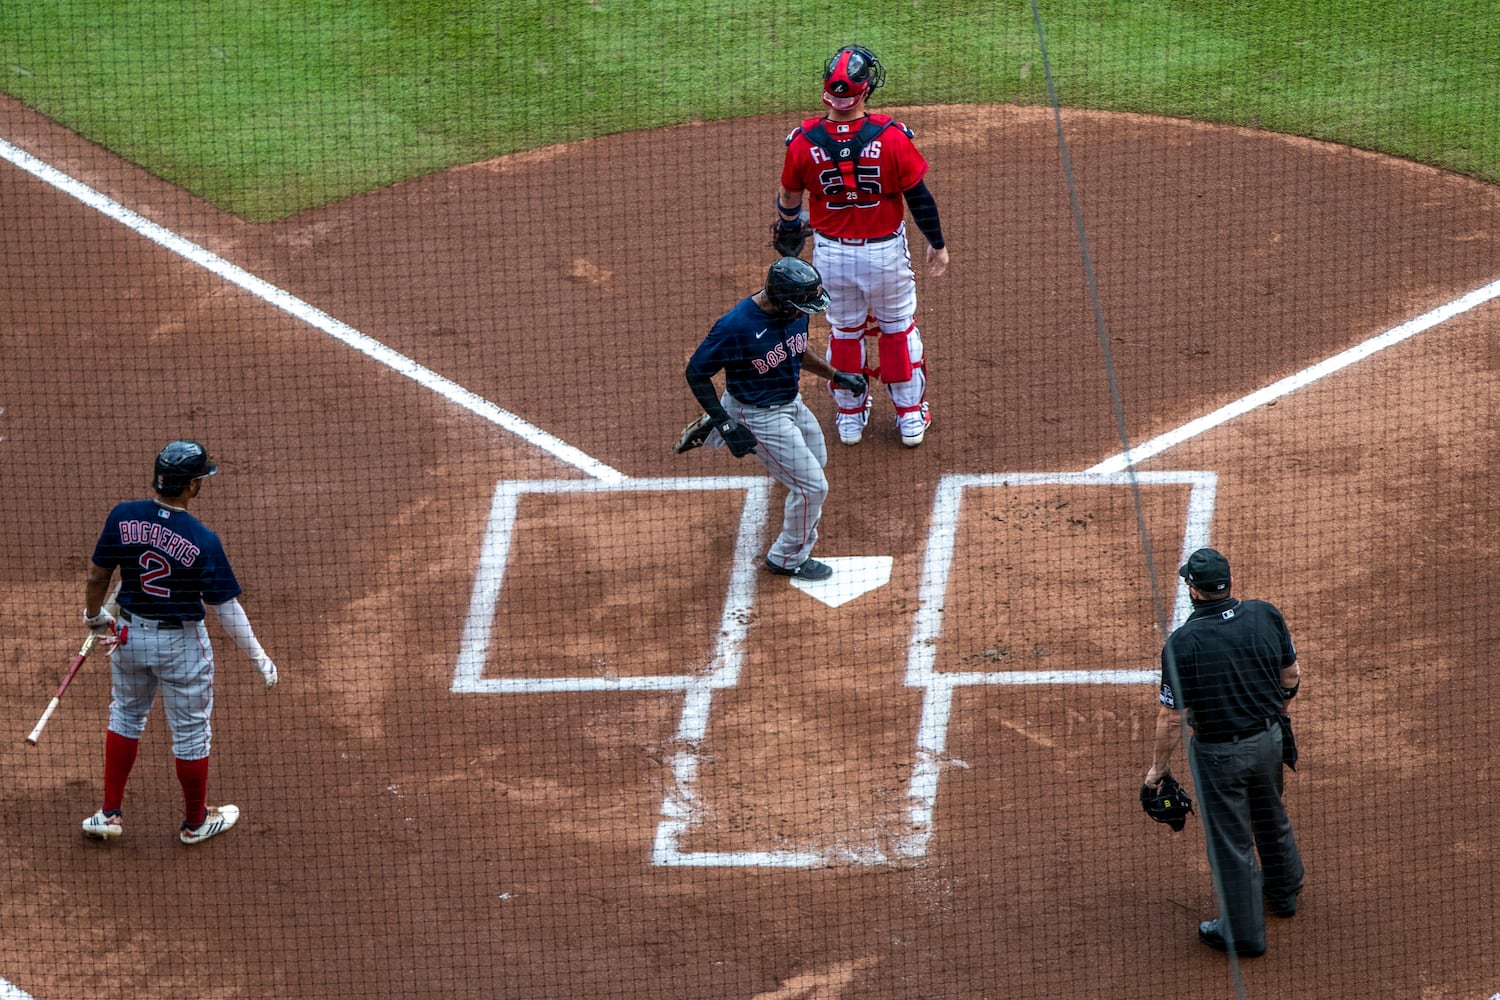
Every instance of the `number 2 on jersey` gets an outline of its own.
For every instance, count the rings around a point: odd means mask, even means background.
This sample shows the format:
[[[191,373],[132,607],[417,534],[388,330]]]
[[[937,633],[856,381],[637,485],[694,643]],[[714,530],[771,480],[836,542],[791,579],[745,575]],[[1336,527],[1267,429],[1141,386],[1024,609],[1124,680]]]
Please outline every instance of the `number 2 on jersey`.
[[[141,553],[138,561],[142,568],[141,581],[141,589],[154,597],[171,598],[171,589],[156,582],[171,576],[171,567],[167,560],[158,553],[149,550]]]

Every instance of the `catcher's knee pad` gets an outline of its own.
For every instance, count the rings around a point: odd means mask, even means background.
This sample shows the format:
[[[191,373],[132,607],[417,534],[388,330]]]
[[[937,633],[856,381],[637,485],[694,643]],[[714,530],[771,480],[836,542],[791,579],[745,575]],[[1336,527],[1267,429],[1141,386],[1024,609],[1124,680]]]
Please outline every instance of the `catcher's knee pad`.
[[[865,354],[862,330],[853,331],[854,337],[849,337],[844,330],[835,330],[829,344],[828,361],[831,366],[839,371],[851,374],[863,373],[865,361]]]
[[[890,384],[902,383],[912,380],[914,367],[908,335],[916,328],[914,323],[905,330],[894,333],[881,333],[879,340],[879,370],[881,381]]]

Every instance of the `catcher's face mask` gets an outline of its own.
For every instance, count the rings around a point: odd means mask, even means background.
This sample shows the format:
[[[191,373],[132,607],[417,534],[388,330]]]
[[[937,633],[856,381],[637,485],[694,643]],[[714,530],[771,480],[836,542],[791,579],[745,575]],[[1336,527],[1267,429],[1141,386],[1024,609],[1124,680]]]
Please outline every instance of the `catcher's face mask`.
[[[825,68],[823,102],[830,107],[840,111],[847,111],[879,85],[883,76],[876,57],[866,49],[855,47],[843,48],[831,58]]]

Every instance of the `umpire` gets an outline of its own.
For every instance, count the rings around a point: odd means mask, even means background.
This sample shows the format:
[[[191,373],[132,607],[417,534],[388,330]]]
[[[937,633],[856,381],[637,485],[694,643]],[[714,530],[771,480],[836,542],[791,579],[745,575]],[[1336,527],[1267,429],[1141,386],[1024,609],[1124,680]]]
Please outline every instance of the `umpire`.
[[[1178,571],[1187,584],[1194,611],[1165,642],[1153,761],[1144,782],[1155,790],[1168,772],[1170,756],[1181,738],[1184,712],[1194,734],[1188,750],[1200,801],[1209,861],[1222,886],[1222,916],[1199,924],[1199,939],[1210,948],[1247,957],[1262,956],[1266,949],[1264,905],[1279,917],[1294,916],[1303,884],[1304,868],[1282,800],[1284,745],[1288,763],[1295,763],[1282,728],[1287,703],[1297,694],[1300,678],[1295,647],[1280,611],[1268,602],[1233,598],[1229,561],[1215,549],[1201,547]]]

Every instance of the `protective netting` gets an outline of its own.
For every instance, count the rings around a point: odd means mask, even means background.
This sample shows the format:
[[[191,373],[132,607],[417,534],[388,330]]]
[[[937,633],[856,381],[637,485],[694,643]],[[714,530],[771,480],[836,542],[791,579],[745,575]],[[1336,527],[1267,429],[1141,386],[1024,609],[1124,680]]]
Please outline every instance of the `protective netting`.
[[[835,27],[778,0],[756,5],[268,4],[227,16],[219,5],[12,5],[0,13],[0,589],[0,838],[0,1000],[88,996],[655,998],[1494,997],[1500,989],[1492,762],[1496,360],[1500,235],[1492,18],[1450,16],[1414,50],[1400,18],[1384,30],[1343,8],[1240,16],[1189,4],[847,11]],[[827,582],[766,572],[787,495],[765,463],[710,446],[672,453],[700,409],[682,373],[712,325],[765,280],[787,132],[818,114],[822,61],[849,40],[869,45],[886,69],[870,105],[913,131],[952,261],[934,278],[920,227],[906,221],[932,424],[919,447],[903,447],[893,400],[878,380],[862,440],[842,445],[825,380],[803,371],[800,389],[823,434],[828,490],[813,556],[835,570]],[[1236,595],[1270,601],[1285,615],[1304,673],[1292,714],[1302,755],[1285,800],[1308,875],[1296,917],[1266,916],[1266,956],[1231,963],[1196,937],[1220,908],[1187,750],[1172,761],[1198,808],[1178,833],[1143,816],[1137,794],[1152,759],[1163,639],[1192,609],[1177,566],[1200,545],[1228,555]],[[152,460],[176,438],[202,441],[220,470],[187,505],[224,542],[252,627],[282,675],[272,690],[209,613],[216,685],[183,710],[213,719],[207,805],[236,804],[238,825],[203,844],[178,841],[185,802],[160,701],[124,790],[121,836],[99,843],[79,829],[105,795],[111,660],[90,654],[32,746],[24,742],[80,651],[90,556],[113,504],[151,497]],[[133,587],[169,588],[179,561],[132,569]],[[873,256],[816,257],[854,282]],[[188,686],[196,653],[186,646],[161,672]],[[812,317],[807,352],[823,357],[830,324]]]

